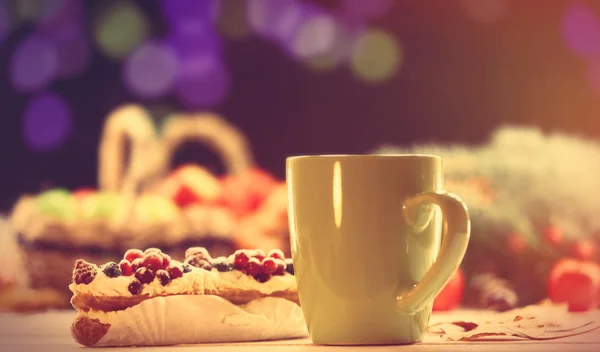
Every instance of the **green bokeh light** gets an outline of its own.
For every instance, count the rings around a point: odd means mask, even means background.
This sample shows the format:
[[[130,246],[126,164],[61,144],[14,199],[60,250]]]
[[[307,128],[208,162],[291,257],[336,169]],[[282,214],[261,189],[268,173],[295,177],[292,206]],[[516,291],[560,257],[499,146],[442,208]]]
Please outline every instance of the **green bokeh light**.
[[[375,29],[371,29],[362,34],[358,39],[354,48],[350,62],[352,71],[361,79],[368,82],[377,83],[390,79],[397,71],[402,61],[402,50],[397,40],[390,34],[381,30]]]

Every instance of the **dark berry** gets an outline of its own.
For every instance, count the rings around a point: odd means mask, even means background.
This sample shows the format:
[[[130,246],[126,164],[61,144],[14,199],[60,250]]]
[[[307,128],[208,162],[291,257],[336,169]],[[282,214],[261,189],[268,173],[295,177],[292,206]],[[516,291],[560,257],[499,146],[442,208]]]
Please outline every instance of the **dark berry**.
[[[135,273],[135,277],[143,284],[147,284],[153,281],[155,276],[152,270],[149,269],[145,267],[141,267],[140,269],[139,267]]]
[[[240,270],[244,270],[246,267],[248,263],[249,259],[248,255],[244,252],[243,251],[239,251],[235,253],[234,258],[234,265],[235,269]]]
[[[162,268],[165,269],[169,267],[172,259],[171,258],[168,254],[162,253]]]
[[[294,275],[295,271],[294,272],[294,267],[292,259],[287,259],[283,262],[285,262],[285,269],[289,274]]]
[[[286,266],[283,260],[279,259],[276,259],[274,260],[277,266],[275,272],[271,275],[282,276],[285,274]]]
[[[206,260],[199,257],[190,257],[185,260],[185,263],[195,267],[204,269],[209,271],[213,269],[211,263]]]
[[[137,258],[131,263],[132,267],[132,271],[135,272],[138,268],[142,267],[143,259],[141,258]]]
[[[267,274],[263,273],[259,273],[259,274],[253,276],[255,280],[261,283],[263,283],[267,282],[270,278],[271,276]]]
[[[141,293],[142,291],[142,285],[138,280],[134,280],[128,285],[128,289],[131,294],[133,295],[137,295]]]
[[[141,258],[144,256],[144,252],[138,249],[131,249],[127,251],[124,256],[124,259],[131,263],[136,259]]]
[[[158,248],[150,248],[146,249],[143,253],[144,255],[152,253],[156,253],[159,254],[163,252]]]
[[[80,259],[76,261],[75,266],[72,277],[74,284],[87,284],[91,283],[94,279],[97,273],[97,266]]]
[[[128,261],[124,259],[119,263],[119,266],[123,276],[131,276],[133,273],[132,264]]]
[[[183,276],[183,272],[181,268],[180,267],[175,265],[171,265],[167,270],[168,273],[171,279],[175,279],[179,278]]]
[[[279,259],[283,260],[285,259],[285,255],[284,254],[281,250],[277,249],[273,249],[268,253],[267,257]]]
[[[277,264],[273,258],[265,258],[262,262],[262,268],[263,272],[270,275],[274,273],[277,269]]]
[[[119,265],[113,262],[109,262],[102,267],[102,270],[105,275],[111,278],[113,278],[118,277],[122,275],[122,272]]]
[[[255,276],[264,272],[261,264],[259,260],[256,258],[251,258],[251,260],[250,258],[246,267],[246,273],[251,276]]]
[[[220,257],[222,258],[217,258],[213,260],[211,264],[215,268],[220,272],[225,272],[232,271],[234,267],[233,268],[233,263],[231,263],[226,259],[228,258]]]
[[[149,254],[145,254],[142,260],[142,267],[145,267],[154,271],[158,270],[163,268],[162,267],[163,259],[161,255],[157,253],[147,253]]]
[[[156,273],[156,277],[158,278],[161,283],[162,286],[166,286],[167,285],[171,282],[171,278],[166,270],[158,270]]]
[[[191,247],[186,250],[185,257],[186,259],[192,257],[198,257],[198,258],[206,260],[210,262],[212,259],[208,252],[206,248],[202,247]]]
[[[182,267],[183,274],[184,273],[188,273],[192,271],[192,267],[191,266],[187,264],[183,264]]]

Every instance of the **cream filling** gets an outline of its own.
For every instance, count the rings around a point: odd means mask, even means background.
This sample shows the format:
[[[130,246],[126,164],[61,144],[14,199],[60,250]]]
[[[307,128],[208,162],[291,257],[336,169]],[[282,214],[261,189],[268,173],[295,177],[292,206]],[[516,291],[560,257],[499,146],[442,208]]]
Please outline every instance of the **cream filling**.
[[[286,272],[283,276],[272,276],[268,282],[261,283],[239,271],[220,272],[213,268],[211,271],[193,267],[191,272],[184,273],[182,277],[173,280],[164,287],[156,277],[152,283],[143,285],[142,295],[156,296],[160,295],[191,294],[202,294],[207,290],[230,290],[235,289],[257,291],[263,294],[271,294],[278,291],[285,291],[296,288],[296,282],[294,276]],[[132,296],[128,289],[129,284],[134,280],[134,276],[123,276],[111,278],[106,275],[99,269],[96,276],[90,284],[76,284],[72,283],[69,287],[74,294],[81,293],[97,296]]]

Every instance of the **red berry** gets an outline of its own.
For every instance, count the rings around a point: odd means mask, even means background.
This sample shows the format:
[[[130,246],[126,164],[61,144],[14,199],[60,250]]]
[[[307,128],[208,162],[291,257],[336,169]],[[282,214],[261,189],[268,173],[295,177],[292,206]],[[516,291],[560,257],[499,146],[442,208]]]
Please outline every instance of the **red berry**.
[[[556,246],[562,243],[563,239],[563,235],[561,230],[556,226],[547,226],[543,231],[543,236],[547,242],[553,246]]]
[[[162,269],[163,263],[163,259],[161,255],[157,253],[147,253],[149,254],[145,254],[142,260],[142,266],[150,269],[154,271],[161,269]]]
[[[175,279],[180,278],[183,276],[183,272],[181,268],[180,267],[175,265],[171,265],[167,270],[167,271],[169,275],[172,280]]]
[[[585,240],[579,240],[574,243],[571,248],[571,252],[574,257],[578,259],[585,260],[591,260],[595,258],[597,250],[596,245],[592,240],[587,239]]]
[[[248,275],[255,276],[263,272],[262,270],[262,266],[260,262],[257,258],[250,258],[246,266],[246,272]]]
[[[130,262],[131,264],[135,259],[139,258],[142,258],[144,254],[145,253],[138,249],[131,249],[127,251],[124,256],[124,259]]]
[[[600,287],[600,266],[592,262],[586,262],[573,259],[563,259],[556,263],[551,271],[548,286],[548,294],[552,301],[556,303],[568,303],[569,311],[586,311],[593,309],[597,306],[597,294]]]
[[[143,262],[143,258],[137,258],[131,263],[132,265],[132,271],[134,272],[139,268],[143,266],[142,264]]]
[[[171,278],[166,270],[158,270],[156,273],[156,277],[158,278],[161,283],[162,286],[166,286],[167,285],[171,282]]]
[[[267,258],[262,261],[262,268],[263,272],[270,275],[274,273],[277,269],[277,264],[274,259],[270,258]]]
[[[142,291],[142,285],[138,280],[134,280],[128,285],[128,289],[131,294],[133,295],[137,295],[141,293]]]
[[[121,269],[123,277],[124,276],[131,276],[133,272],[132,265],[130,262],[125,259],[123,259],[119,264],[120,269]]]
[[[171,262],[171,258],[168,254],[162,253],[162,268],[165,269],[169,267]]]
[[[72,275],[72,279],[75,284],[87,284],[91,283],[94,279],[97,273],[98,267],[81,259],[78,259],[75,264],[75,267]]]
[[[277,267],[273,275],[280,276],[281,276],[285,275],[285,271],[286,267],[284,260],[278,259],[276,259],[274,260],[277,265]]]
[[[262,262],[265,258],[265,256],[263,255],[257,254],[259,255],[254,256],[254,258],[258,259],[259,262]]]
[[[152,270],[149,269],[145,267],[140,267],[135,273],[135,277],[143,284],[147,284],[153,281],[155,276]]]
[[[248,256],[245,252],[240,251],[235,253],[234,260],[234,265],[235,269],[240,270],[241,270],[245,269],[249,261],[249,257]]]
[[[273,258],[284,260],[285,259],[285,255],[284,254],[281,250],[277,249],[274,249],[270,251],[269,250],[268,257]]]
[[[149,248],[144,251],[144,255],[151,253],[162,253],[162,251],[158,248]]]

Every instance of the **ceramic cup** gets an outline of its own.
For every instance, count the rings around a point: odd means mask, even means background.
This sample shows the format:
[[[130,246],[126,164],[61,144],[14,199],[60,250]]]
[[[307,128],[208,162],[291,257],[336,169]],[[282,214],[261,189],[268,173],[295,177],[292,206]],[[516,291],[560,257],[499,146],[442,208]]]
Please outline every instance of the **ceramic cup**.
[[[291,157],[287,159],[286,171],[289,200],[289,216],[291,248],[300,301],[311,339],[317,344],[335,345],[386,344],[407,344],[422,341],[430,317],[433,301],[460,265],[468,245],[470,233],[470,222],[466,206],[457,196],[443,190],[442,158],[432,155],[325,155]]]

